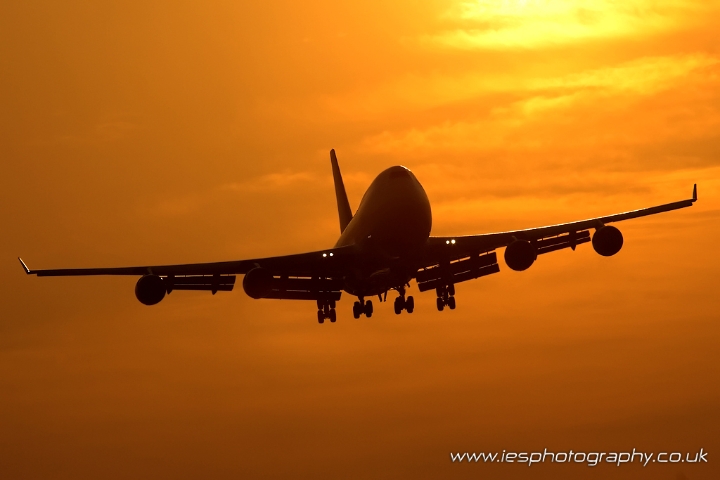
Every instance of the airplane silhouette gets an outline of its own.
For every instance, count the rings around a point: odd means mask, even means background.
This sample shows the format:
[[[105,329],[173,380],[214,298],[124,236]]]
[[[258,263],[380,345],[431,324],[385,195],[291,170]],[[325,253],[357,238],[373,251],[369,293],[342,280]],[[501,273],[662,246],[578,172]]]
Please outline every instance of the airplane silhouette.
[[[373,316],[373,303],[365,297],[378,296],[381,302],[386,301],[388,291],[395,290],[399,293],[394,302],[394,313],[414,312],[414,298],[406,295],[406,289],[414,278],[420,292],[435,290],[437,310],[456,309],[454,284],[500,272],[495,250],[504,247],[505,264],[514,271],[527,270],[540,255],[590,242],[597,253],[604,256],[615,255],[623,246],[623,236],[617,228],[606,224],[692,206],[697,199],[697,184],[693,189],[693,198],[662,205],[569,223],[506,232],[450,237],[430,236],[432,220],[429,200],[422,186],[410,170],[402,166],[390,167],[378,175],[365,193],[355,214],[351,210],[334,150],[330,151],[341,234],[334,247],[319,251],[274,257],[211,263],[105,268],[32,270],[19,258],[26,273],[41,276],[114,275],[139,275],[134,294],[144,305],[155,305],[174,290],[232,291],[238,274],[244,275],[242,288],[252,298],[308,300],[317,302],[317,322],[336,321],[336,304],[344,291],[359,298],[353,305],[353,318]],[[591,240],[589,229],[595,229]]]

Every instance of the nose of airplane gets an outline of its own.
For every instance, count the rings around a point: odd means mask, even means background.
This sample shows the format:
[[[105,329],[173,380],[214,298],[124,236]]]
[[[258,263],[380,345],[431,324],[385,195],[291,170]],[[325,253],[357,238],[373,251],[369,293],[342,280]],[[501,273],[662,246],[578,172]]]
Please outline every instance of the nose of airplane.
[[[394,166],[387,169],[387,173],[390,178],[411,178],[412,176],[411,172],[406,167],[400,166]]]

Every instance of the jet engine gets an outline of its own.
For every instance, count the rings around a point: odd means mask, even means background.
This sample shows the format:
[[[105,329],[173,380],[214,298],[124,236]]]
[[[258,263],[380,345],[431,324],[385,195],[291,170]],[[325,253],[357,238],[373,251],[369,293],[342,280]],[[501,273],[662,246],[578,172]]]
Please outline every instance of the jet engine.
[[[597,229],[592,238],[592,244],[595,251],[602,256],[612,256],[619,252],[623,244],[623,237],[620,231],[616,227],[610,226],[602,226],[601,228]]]
[[[505,262],[510,269],[517,271],[521,271],[525,270],[531,266],[537,258],[537,251],[534,245],[530,241],[524,240],[515,240],[506,247],[504,255]]]
[[[164,297],[166,293],[166,285],[164,280],[160,277],[156,275],[143,275],[138,281],[135,288],[135,293],[138,300],[145,305],[154,305],[160,302]]]
[[[274,279],[272,274],[268,270],[258,267],[251,270],[244,276],[243,283],[243,288],[247,295],[255,299],[266,298],[271,293]]]

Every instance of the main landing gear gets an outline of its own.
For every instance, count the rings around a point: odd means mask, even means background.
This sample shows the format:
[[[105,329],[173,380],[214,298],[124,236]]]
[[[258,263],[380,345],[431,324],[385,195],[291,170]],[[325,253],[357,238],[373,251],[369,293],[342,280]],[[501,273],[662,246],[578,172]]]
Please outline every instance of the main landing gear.
[[[436,292],[438,297],[436,303],[438,311],[442,311],[446,305],[453,311],[456,307],[456,303],[454,295],[456,291],[453,284],[443,287],[437,287]]]
[[[414,310],[414,298],[411,296],[405,297],[405,287],[401,287],[397,289],[400,296],[396,297],[394,304],[394,311],[397,316],[404,310],[411,314]]]
[[[318,308],[317,317],[320,324],[324,323],[324,319],[329,319],[332,323],[336,322],[335,300],[318,300],[317,303]]]
[[[356,319],[360,318],[360,316],[364,314],[366,317],[370,318],[373,313],[373,305],[371,300],[364,301],[364,297],[359,297],[359,301],[354,302],[353,307],[353,317]]]

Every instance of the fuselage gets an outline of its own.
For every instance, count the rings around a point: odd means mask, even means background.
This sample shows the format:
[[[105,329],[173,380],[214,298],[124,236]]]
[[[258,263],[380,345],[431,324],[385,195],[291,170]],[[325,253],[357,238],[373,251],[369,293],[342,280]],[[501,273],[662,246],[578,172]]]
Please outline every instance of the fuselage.
[[[363,197],[355,215],[342,233],[335,246],[338,247],[354,245],[363,253],[364,265],[358,265],[352,275],[346,279],[346,290],[353,294],[375,295],[404,284],[411,279],[417,268],[414,261],[415,255],[426,243],[431,231],[432,219],[430,204],[426,193],[414,174],[403,166],[393,166],[378,174]]]

